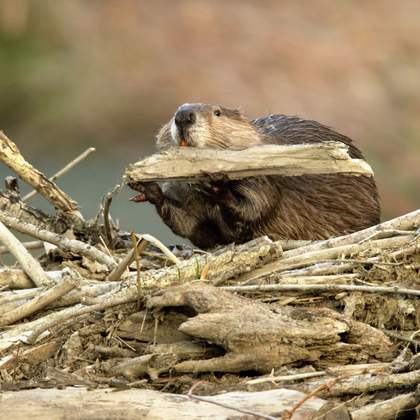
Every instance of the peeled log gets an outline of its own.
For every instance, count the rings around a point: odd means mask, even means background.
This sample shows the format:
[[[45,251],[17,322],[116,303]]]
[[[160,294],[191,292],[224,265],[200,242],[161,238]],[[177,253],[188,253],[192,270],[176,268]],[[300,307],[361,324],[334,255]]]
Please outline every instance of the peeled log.
[[[315,174],[349,173],[357,175],[373,176],[373,172],[368,163],[363,160],[351,158],[348,154],[348,146],[338,142],[324,142],[315,144],[287,145],[273,145],[259,146],[239,151],[189,148],[172,149],[160,154],[155,154],[143,160],[132,165],[126,172],[126,177],[136,182],[165,181],[186,181],[190,183],[198,182],[196,177],[202,174],[200,170],[204,170],[215,174],[227,173],[231,180],[253,176],[270,175],[297,176]]]

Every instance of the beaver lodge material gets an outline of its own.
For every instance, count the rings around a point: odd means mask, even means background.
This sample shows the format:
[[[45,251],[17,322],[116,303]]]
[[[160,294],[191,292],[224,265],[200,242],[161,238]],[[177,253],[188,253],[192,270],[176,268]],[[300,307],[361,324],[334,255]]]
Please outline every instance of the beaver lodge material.
[[[104,222],[84,220],[74,201],[25,161],[14,144],[1,132],[2,150],[1,158],[20,178],[36,188],[57,210],[59,216],[50,216],[26,204],[20,199],[16,179],[7,179],[5,191],[1,192],[0,240],[19,261],[19,265],[0,269],[0,385],[2,418],[60,419],[107,418],[137,418],[139,411],[144,418],[230,418],[247,414],[266,418],[319,419],[368,419],[415,418],[415,411],[420,402],[417,386],[420,382],[420,370],[417,335],[419,328],[420,210],[352,234],[323,241],[271,241],[266,236],[241,245],[233,244],[204,253],[183,245],[166,247],[149,235],[137,235],[134,250],[130,234],[116,230],[109,216],[110,203],[118,188],[108,195],[103,210]],[[29,234],[41,242],[46,252],[35,260],[7,228]],[[242,411],[236,414],[230,406]]]

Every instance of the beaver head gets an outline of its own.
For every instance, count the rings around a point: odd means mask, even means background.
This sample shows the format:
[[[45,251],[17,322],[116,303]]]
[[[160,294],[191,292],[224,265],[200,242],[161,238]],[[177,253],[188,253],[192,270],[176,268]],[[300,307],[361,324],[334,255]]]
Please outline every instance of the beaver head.
[[[250,147],[263,144],[264,134],[244,116],[241,110],[237,109],[232,110],[218,105],[202,104],[187,104],[180,106],[171,121],[161,129],[157,137],[157,146],[159,150],[166,150],[172,147],[185,147],[208,148],[237,150],[246,149]]]

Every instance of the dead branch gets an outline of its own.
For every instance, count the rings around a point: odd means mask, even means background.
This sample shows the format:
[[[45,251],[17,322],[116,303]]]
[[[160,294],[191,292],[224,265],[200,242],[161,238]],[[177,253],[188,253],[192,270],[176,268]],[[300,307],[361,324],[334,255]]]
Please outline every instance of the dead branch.
[[[4,268],[0,270],[0,286],[6,286],[12,289],[30,289],[36,286],[33,282],[23,270],[9,267]]]
[[[172,149],[163,153],[153,155],[133,165],[126,172],[125,177],[137,182],[156,181],[178,181],[197,182],[196,176],[201,175],[200,169],[216,174],[228,173],[230,179],[238,179],[252,176],[269,175],[297,176],[311,174],[353,173],[358,175],[373,176],[373,171],[365,161],[351,158],[348,154],[348,147],[342,143],[332,142],[324,142],[317,144],[285,145],[273,145],[259,146],[239,151],[189,148]]]
[[[358,244],[339,245],[325,249],[327,243],[335,240],[333,239],[307,247],[299,248],[294,250],[285,252],[281,259],[265,265],[262,268],[254,270],[250,273],[246,273],[239,277],[239,281],[252,281],[276,271],[300,267],[329,259],[339,259],[352,254],[361,252],[370,248],[379,250],[396,247],[402,247],[410,243],[415,237],[414,235],[407,235],[365,242]],[[345,238],[346,240],[353,235],[349,235],[335,239]],[[306,249],[306,253],[301,251]]]
[[[17,301],[27,299],[36,296],[46,289],[44,288],[46,287],[41,287],[37,288],[33,288],[29,290],[25,290],[12,292],[2,292],[0,295],[0,305],[4,304],[5,303],[11,303]]]
[[[41,241],[34,241],[30,242],[26,242],[21,244],[26,248],[24,249],[31,250],[39,249],[43,248],[43,242]],[[1,247],[0,248],[0,254],[5,254],[9,252],[7,248],[3,246]]]
[[[232,410],[251,415],[256,417],[263,418],[269,420],[277,420],[276,418],[253,410],[244,409],[233,405],[218,401],[214,398],[204,397],[195,395],[192,393],[195,387],[200,384],[207,382],[200,381],[195,384],[189,391],[187,395],[192,399],[209,403],[221,406]]]
[[[247,381],[247,384],[252,385],[252,384],[256,384],[268,382],[283,381],[293,381],[303,379],[311,378],[320,376],[324,376],[326,375],[326,371],[320,371],[318,372],[314,372],[298,374],[295,375],[277,376],[270,375],[267,377],[262,378],[254,380]]]
[[[365,393],[372,392],[385,389],[396,388],[415,385],[420,383],[420,370],[409,372],[410,373],[392,374],[384,373],[371,377],[367,377],[363,375],[357,375],[347,379],[343,379],[340,383],[333,385],[329,391],[330,392],[324,391],[319,394],[320,397],[328,397],[326,396],[336,397],[344,395],[359,395]],[[325,382],[325,380],[294,385],[305,392],[311,392]]]
[[[59,298],[81,284],[81,277],[71,273],[68,269],[68,276],[64,277],[62,281],[52,288],[44,292],[28,302],[4,314],[0,318],[0,327],[8,325],[27,316],[44,307],[51,302]]]
[[[395,397],[389,400],[367,406],[355,411],[351,413],[352,420],[393,420],[397,418],[398,414],[406,411],[415,409],[420,404],[420,394],[417,389],[415,392]]]
[[[42,211],[26,204],[21,201],[19,194],[15,191],[8,190],[4,191],[0,191],[0,205],[1,211],[10,216],[18,219],[25,223],[33,224],[34,225],[45,230],[62,234],[68,230],[71,224],[56,216],[48,215]]]
[[[6,227],[0,220],[0,239],[6,247],[15,257],[19,261],[25,272],[31,279],[37,287],[46,286],[51,287],[51,282],[42,268],[39,262],[35,260],[25,247],[21,243]]]
[[[331,292],[335,293],[345,291],[355,291],[373,293],[392,293],[407,294],[416,296],[420,296],[420,290],[412,289],[406,289],[395,287],[365,286],[334,284],[273,284],[271,285],[236,286],[225,287],[221,287],[221,289],[231,292],[254,292],[286,291],[295,290],[302,292]]]
[[[133,248],[112,272],[108,275],[107,280],[111,282],[120,280],[122,274],[126,271],[127,267],[132,264],[136,257],[136,250],[133,246]],[[143,238],[140,238],[137,244],[137,251],[139,254],[151,243]]]
[[[211,404],[198,404],[185,395],[175,395],[144,389],[129,389],[122,392],[112,392],[108,389],[90,389],[78,387],[69,387],[64,389],[34,389],[18,392],[8,392],[3,394],[2,411],[3,418],[16,418],[16,407],[19,407],[19,417],[24,418],[30,418],[34,420],[56,420],[64,418],[71,420],[81,419],[80,412],[84,418],[118,418],[133,419],[138,418],[140,412],[144,417],[175,418],[182,420],[198,418],[205,420],[217,419],[222,420],[232,419],[232,410]],[[237,406],[243,409],[251,409],[258,406],[260,411],[271,413],[281,413],[290,409],[306,395],[302,392],[284,389],[261,392],[229,392],[222,395],[213,396],[213,400]],[[305,403],[296,414],[309,415],[322,407],[326,401],[316,397]],[[42,386],[39,380],[34,386]]]
[[[38,171],[24,159],[16,145],[11,141],[0,130],[0,143],[2,152],[0,155],[0,160],[16,173],[19,177],[30,185],[44,197],[56,209],[62,213],[75,223],[84,219],[78,210],[77,203],[50,181],[41,173]]]
[[[333,311],[307,308],[301,310],[289,307],[276,307],[276,311],[271,311],[268,306],[223,291],[218,288],[207,286],[200,283],[191,283],[190,285],[168,288],[159,296],[151,297],[147,303],[147,307],[157,310],[167,307],[185,307],[199,314],[180,325],[178,329],[182,332],[197,338],[201,338],[223,347],[227,352],[226,356],[205,360],[193,361],[189,360],[177,364],[172,368],[177,372],[197,372],[214,371],[235,372],[252,369],[265,373],[288,363],[293,363],[299,360],[318,360],[318,366],[326,366],[330,357],[354,362],[365,361],[366,354],[376,359],[388,361],[395,350],[387,337],[380,331],[362,323],[345,318]],[[341,335],[347,337],[345,342],[340,342]]]
[[[126,296],[128,297],[118,299],[104,300],[100,303],[95,304],[90,306],[76,305],[76,306],[62,311],[55,317],[49,321],[45,322],[41,325],[36,328],[28,337],[27,342],[31,344],[35,343],[40,335],[45,331],[52,328],[56,327],[62,324],[67,320],[72,318],[76,318],[94,311],[99,311],[111,307],[131,302],[136,300],[136,296]]]
[[[116,266],[115,262],[108,256],[96,248],[79,241],[72,239],[68,239],[58,234],[41,229],[27,223],[23,223],[19,220],[0,211],[0,221],[10,228],[14,229],[22,233],[24,233],[55,245],[65,252],[72,252],[78,255],[86,256],[105,265],[111,270],[115,268]]]
[[[49,181],[53,182],[68,171],[85,158],[90,154],[96,150],[95,148],[91,147],[79,156],[50,178],[49,177]],[[25,202],[31,198],[39,192],[35,190],[23,197],[21,202]]]

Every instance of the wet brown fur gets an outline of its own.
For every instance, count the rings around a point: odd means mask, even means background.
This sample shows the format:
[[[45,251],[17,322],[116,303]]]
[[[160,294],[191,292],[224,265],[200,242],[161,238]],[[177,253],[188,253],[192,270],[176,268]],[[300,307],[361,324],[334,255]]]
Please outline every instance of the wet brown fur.
[[[197,246],[206,247],[234,242],[241,243],[266,234],[273,240],[286,239],[319,240],[351,233],[379,223],[380,209],[377,188],[374,179],[367,176],[337,175],[309,175],[294,177],[266,176],[226,182],[221,188],[222,193],[213,195],[211,181],[200,191],[184,182],[168,182],[163,185],[163,196],[156,208],[163,220],[176,234],[189,239]],[[363,159],[363,155],[350,139],[317,122],[281,115],[273,115],[251,120],[247,119],[240,110],[230,110],[216,105],[186,104],[178,109],[194,113],[194,123],[187,126],[175,123],[175,117],[160,130],[157,139],[158,150],[166,150],[172,147],[180,147],[183,138],[189,147],[224,149],[244,149],[261,144],[293,144],[319,142],[329,140],[340,141],[350,146],[350,157]]]

